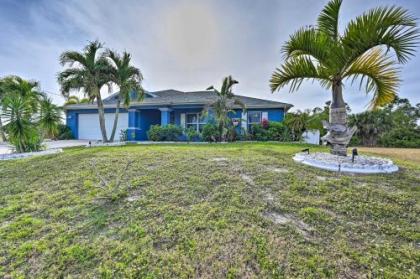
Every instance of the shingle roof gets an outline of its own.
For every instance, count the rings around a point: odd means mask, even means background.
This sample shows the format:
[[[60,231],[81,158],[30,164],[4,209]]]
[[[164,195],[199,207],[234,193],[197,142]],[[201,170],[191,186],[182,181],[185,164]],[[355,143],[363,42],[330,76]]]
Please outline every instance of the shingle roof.
[[[165,90],[153,92],[146,92],[147,96],[140,102],[132,101],[130,106],[142,107],[143,106],[164,106],[187,105],[207,105],[217,100],[217,95],[212,91],[200,91],[186,92],[170,89],[169,90]],[[246,96],[235,95],[237,99],[243,102],[247,108],[283,108],[287,111],[293,105],[276,101],[260,99]],[[104,99],[104,103],[105,107],[115,107],[117,92]],[[96,108],[96,104],[77,104],[75,105],[70,105],[66,106],[66,109],[79,109]]]

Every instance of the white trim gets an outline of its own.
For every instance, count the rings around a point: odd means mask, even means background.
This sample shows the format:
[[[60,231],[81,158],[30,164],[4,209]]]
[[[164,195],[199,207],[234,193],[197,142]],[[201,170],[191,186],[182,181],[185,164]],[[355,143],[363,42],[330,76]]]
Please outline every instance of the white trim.
[[[246,132],[248,128],[247,123],[248,122],[247,113],[246,111],[242,111],[241,118],[241,124],[242,130],[243,128]]]
[[[183,128],[185,128],[186,118],[186,113],[181,113],[180,116],[180,126]]]
[[[174,109],[168,108],[160,108],[158,109],[162,112],[166,112],[164,111],[169,112],[170,112]]]
[[[261,115],[261,121],[265,120],[264,119],[268,120],[268,112],[267,111],[263,111]]]

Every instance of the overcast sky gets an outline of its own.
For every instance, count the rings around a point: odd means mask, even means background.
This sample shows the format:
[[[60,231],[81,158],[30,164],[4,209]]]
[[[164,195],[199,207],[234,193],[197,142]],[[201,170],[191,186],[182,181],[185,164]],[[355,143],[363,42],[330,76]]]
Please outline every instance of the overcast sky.
[[[40,81],[42,89],[50,94],[58,104],[63,102],[56,79],[57,72],[61,70],[58,60],[59,54],[66,50],[80,50],[90,41],[97,39],[105,43],[106,47],[120,51],[126,50],[132,54],[134,65],[140,68],[144,76],[144,88],[151,91],[171,88],[181,90],[202,90],[211,85],[219,86],[223,77],[230,74],[239,81],[234,93],[244,95],[289,102],[299,109],[321,106],[330,98],[330,93],[315,83],[306,82],[297,93],[288,93],[288,87],[271,95],[269,87],[269,79],[274,69],[282,63],[281,47],[290,34],[302,26],[314,24],[320,11],[327,1],[318,0],[179,0],[118,1],[110,0],[0,0],[0,24],[1,28],[0,51],[0,76],[12,74]],[[420,18],[420,0],[344,0],[341,16],[341,31],[348,21],[368,9],[380,5],[399,5],[408,9],[415,17]],[[420,53],[402,68],[402,84],[399,91],[400,97],[409,98],[412,103],[420,103]],[[355,113],[366,109],[370,98],[357,88],[346,85],[345,98]]]

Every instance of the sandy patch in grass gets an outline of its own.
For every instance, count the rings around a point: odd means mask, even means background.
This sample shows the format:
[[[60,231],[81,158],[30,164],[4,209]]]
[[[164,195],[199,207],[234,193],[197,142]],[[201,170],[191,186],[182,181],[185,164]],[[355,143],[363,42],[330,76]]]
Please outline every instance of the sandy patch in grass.
[[[273,223],[281,225],[285,225],[289,224],[293,226],[307,241],[311,238],[311,233],[313,232],[313,228],[311,227],[307,224],[291,215],[292,214],[282,214],[275,212],[267,212],[264,214],[264,218],[265,217],[273,222]]]
[[[268,169],[268,170],[276,173],[288,173],[289,171],[288,169],[284,168],[279,168],[271,167],[269,168]]]

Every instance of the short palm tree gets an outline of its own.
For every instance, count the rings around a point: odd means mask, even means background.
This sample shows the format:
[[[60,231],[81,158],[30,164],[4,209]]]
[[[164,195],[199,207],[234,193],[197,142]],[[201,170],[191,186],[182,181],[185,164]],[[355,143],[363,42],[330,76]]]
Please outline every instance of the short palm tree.
[[[214,113],[215,119],[217,123],[219,131],[220,141],[226,141],[227,127],[230,122],[229,113],[234,112],[234,108],[241,107],[244,111],[245,106],[240,100],[236,98],[232,90],[233,85],[238,84],[238,81],[234,80],[231,75],[224,78],[220,91],[214,88],[214,86],[210,86],[207,90],[213,90],[217,96],[217,100],[204,109],[207,111],[211,109]]]
[[[58,128],[61,122],[62,118],[62,109],[58,106],[54,104],[50,98],[46,97],[40,101],[40,105],[39,122],[40,127],[47,137],[55,139],[57,137],[59,129]]]
[[[90,43],[84,48],[83,52],[71,51],[67,51],[61,54],[60,59],[60,63],[64,66],[70,66],[58,74],[58,81],[61,86],[61,92],[66,98],[71,90],[82,90],[91,102],[96,101],[98,109],[100,129],[102,134],[102,138],[104,142],[108,141],[105,121],[104,106],[100,91],[104,85],[109,85],[111,81],[111,75],[112,69],[108,59],[101,54],[100,51],[103,46],[100,42],[96,41]]]
[[[382,7],[373,9],[354,19],[347,25],[343,34],[339,34],[339,14],[342,0],[330,0],[318,17],[317,26],[305,27],[292,34],[283,47],[285,61],[283,65],[275,70],[270,81],[272,93],[290,84],[290,91],[297,91],[304,80],[318,80],[323,87],[332,89],[332,101],[330,107],[330,123],[326,122],[324,124],[329,131],[323,139],[332,145],[331,153],[346,156],[346,147],[356,129],[347,127],[347,115],[342,93],[343,82],[348,79],[352,82],[359,79],[361,87],[365,85],[366,92],[373,94],[371,108],[381,107],[393,101],[396,95],[399,82],[397,63],[405,63],[414,54],[418,36],[418,31],[415,18],[406,10],[399,7]],[[396,59],[393,59],[389,49],[394,51]]]
[[[143,77],[139,69],[131,65],[131,55],[125,51],[121,56],[114,51],[108,50],[106,55],[111,61],[113,67],[112,76],[112,80],[119,88],[119,92],[117,97],[117,101],[115,115],[110,141],[113,143],[117,126],[120,106],[122,101],[125,107],[128,108],[130,104],[132,98],[135,97],[139,101],[144,98],[144,91],[141,84]]]
[[[9,76],[4,79],[4,83],[3,87],[7,94],[11,96],[20,96],[25,99],[25,101],[29,102],[33,113],[38,112],[40,100],[45,96],[40,90],[39,82],[36,81],[26,80],[18,76]]]
[[[3,101],[3,107],[2,114],[7,124],[7,129],[10,143],[13,144],[18,153],[25,152],[38,151],[41,147],[41,138],[35,124],[32,119],[33,113],[33,101],[28,95],[24,96],[20,95],[7,95]]]

